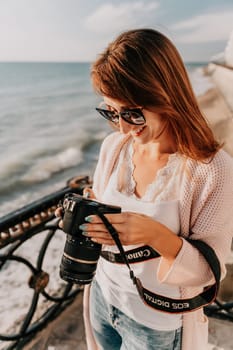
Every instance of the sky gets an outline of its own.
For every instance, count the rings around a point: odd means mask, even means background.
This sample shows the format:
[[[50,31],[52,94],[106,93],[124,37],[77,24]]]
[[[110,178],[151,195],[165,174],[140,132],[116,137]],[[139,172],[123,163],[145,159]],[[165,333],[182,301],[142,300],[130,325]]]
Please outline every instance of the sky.
[[[0,0],[0,61],[53,61],[57,62],[64,61],[93,61],[102,50],[122,31],[135,28],[148,27],[156,29],[168,36],[175,43],[185,62],[205,62],[210,60],[212,56],[224,51],[230,34],[233,29],[233,0],[114,0],[110,1],[104,0]]]

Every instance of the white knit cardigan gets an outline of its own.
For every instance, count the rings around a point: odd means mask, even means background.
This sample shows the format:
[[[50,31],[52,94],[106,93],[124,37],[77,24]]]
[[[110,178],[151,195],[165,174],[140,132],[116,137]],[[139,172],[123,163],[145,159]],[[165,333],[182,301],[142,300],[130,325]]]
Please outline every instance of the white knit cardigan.
[[[189,298],[200,293],[204,287],[214,283],[213,275],[203,256],[185,238],[199,239],[204,241],[214,249],[220,261],[223,279],[226,273],[225,266],[226,260],[230,253],[233,231],[233,159],[225,152],[221,149],[210,162],[206,163],[195,161],[191,159],[187,159],[181,190],[180,205],[181,237],[183,241],[182,247],[173,264],[161,282],[173,285],[180,286],[181,298]],[[107,136],[102,145],[94,177],[94,184],[93,189],[98,200],[101,201],[101,196],[107,184],[115,163],[122,147],[128,140],[130,136],[121,135],[118,131]],[[208,320],[201,309],[183,315],[183,323],[182,350],[206,350],[208,339]],[[84,320],[88,350],[96,350],[98,349],[93,336],[89,320],[89,285],[84,290]]]

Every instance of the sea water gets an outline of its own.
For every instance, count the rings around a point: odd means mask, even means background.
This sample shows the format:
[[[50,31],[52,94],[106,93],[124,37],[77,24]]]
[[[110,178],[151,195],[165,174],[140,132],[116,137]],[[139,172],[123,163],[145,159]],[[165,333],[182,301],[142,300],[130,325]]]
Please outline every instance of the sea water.
[[[93,92],[90,80],[90,63],[0,63],[0,212],[1,216],[44,195],[52,192],[64,186],[68,178],[81,174],[87,174],[92,176],[97,159],[101,141],[111,130],[106,121],[98,116],[95,108],[101,99]],[[203,74],[202,68],[204,64],[194,64],[186,64],[195,91],[198,96],[203,93],[212,85]]]
[[[101,141],[109,131],[109,127],[105,121],[98,117],[95,108],[100,99],[93,92],[89,77],[90,63],[0,63],[0,190],[0,216],[45,194],[50,193],[64,185],[67,179],[80,173],[92,175]]]

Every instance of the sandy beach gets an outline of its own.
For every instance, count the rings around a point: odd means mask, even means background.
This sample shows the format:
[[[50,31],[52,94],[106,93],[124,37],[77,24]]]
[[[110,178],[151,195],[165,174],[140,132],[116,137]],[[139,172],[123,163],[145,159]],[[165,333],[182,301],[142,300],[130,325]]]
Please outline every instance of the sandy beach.
[[[233,157],[233,112],[228,103],[223,91],[215,84],[216,87],[212,88],[202,95],[198,97],[199,105],[201,109],[208,121],[217,139],[224,144],[223,148]],[[207,350],[233,350],[233,323],[212,318],[209,318],[209,346]],[[233,301],[233,285],[232,281],[233,277],[233,253],[228,257],[227,264],[227,275],[222,282],[218,297],[222,300],[227,301]],[[213,83],[215,83],[214,79],[210,76]]]

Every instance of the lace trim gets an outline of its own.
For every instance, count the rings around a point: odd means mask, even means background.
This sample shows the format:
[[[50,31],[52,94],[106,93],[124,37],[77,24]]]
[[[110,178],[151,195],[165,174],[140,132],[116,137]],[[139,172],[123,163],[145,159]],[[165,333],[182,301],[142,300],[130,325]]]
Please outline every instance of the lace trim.
[[[133,174],[135,167],[133,163],[133,142],[129,142],[126,146],[125,151],[120,163],[123,164],[127,164],[127,170],[125,173],[125,180],[124,193],[128,195],[133,197],[138,200],[150,201],[159,200],[157,201],[166,200],[170,200],[177,199],[178,193],[177,189],[178,189],[179,180],[181,176],[181,171],[180,166],[183,162],[181,161],[182,157],[177,153],[170,154],[168,158],[167,164],[157,172],[155,178],[152,183],[148,184],[146,191],[142,197],[137,197],[135,193],[136,182],[133,177]]]

